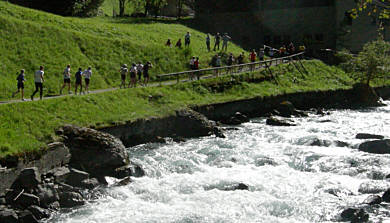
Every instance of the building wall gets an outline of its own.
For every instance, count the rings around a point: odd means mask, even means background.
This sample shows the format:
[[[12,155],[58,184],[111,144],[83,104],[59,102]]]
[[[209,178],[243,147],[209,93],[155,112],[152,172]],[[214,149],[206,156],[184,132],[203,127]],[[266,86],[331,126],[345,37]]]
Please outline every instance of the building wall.
[[[291,41],[298,45],[303,44],[314,51],[321,49],[336,49],[347,48],[353,51],[359,51],[366,42],[377,38],[377,23],[373,23],[373,19],[365,13],[361,14],[358,18],[353,20],[351,25],[345,25],[345,12],[350,10],[356,6],[355,0],[252,0],[258,3],[246,12],[213,13],[208,11],[197,16],[208,28],[208,32],[227,32],[233,37],[235,41],[247,48],[259,48],[264,44],[268,44],[274,47],[279,47]],[[390,40],[390,31],[386,28],[385,33],[386,40]]]

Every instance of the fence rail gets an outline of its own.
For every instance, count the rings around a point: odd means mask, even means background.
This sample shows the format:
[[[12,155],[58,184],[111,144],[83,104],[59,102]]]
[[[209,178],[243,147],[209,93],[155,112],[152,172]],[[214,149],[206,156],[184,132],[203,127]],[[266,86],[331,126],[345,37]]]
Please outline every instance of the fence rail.
[[[230,66],[216,67],[203,69],[186,71],[166,74],[157,75],[158,81],[162,84],[163,79],[172,79],[172,77],[176,78],[178,84],[181,77],[185,76],[191,80],[196,79],[200,80],[200,77],[208,75],[212,75],[216,76],[237,73],[248,72],[253,71],[264,68],[270,70],[268,71],[272,73],[270,69],[271,66],[292,62],[297,59],[305,71],[303,66],[300,62],[301,59],[303,59],[304,52],[299,53],[287,56],[275,58],[268,60],[260,61],[251,63],[239,64]]]

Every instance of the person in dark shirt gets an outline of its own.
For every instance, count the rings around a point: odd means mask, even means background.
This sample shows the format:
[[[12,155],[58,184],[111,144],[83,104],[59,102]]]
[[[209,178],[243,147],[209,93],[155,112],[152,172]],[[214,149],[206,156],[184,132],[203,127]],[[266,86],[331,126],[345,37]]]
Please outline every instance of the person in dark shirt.
[[[21,92],[21,100],[24,101],[25,101],[24,96],[24,82],[26,81],[25,76],[25,71],[26,70],[22,69],[16,80],[17,80],[17,91],[12,94],[12,98],[13,97],[18,93]]]
[[[75,75],[76,82],[75,83],[75,95],[77,95],[77,91],[79,85],[80,87],[80,96],[82,92],[82,68],[79,68]]]
[[[215,52],[217,47],[219,51],[220,46],[220,43],[221,37],[219,33],[217,33],[215,37],[215,41],[214,50]]]
[[[144,78],[144,86],[147,86],[148,83],[150,78],[149,73],[149,69],[153,67],[151,62],[149,60],[144,66],[144,70],[143,74]]]

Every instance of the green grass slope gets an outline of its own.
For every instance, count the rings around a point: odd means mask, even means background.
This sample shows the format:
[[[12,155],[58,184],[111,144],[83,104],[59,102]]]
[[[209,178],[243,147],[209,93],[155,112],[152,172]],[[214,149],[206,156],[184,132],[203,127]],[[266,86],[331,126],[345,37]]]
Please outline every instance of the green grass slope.
[[[58,94],[62,81],[62,72],[67,64],[71,64],[73,74],[79,66],[84,69],[88,66],[92,66],[94,73],[91,88],[96,89],[107,88],[119,85],[119,66],[124,63],[129,64],[140,61],[144,62],[150,61],[155,65],[151,72],[152,77],[157,74],[187,70],[188,59],[192,56],[199,56],[203,67],[207,66],[213,52],[207,52],[204,41],[205,34],[176,23],[174,21],[126,18],[122,19],[117,19],[102,17],[84,19],[63,17],[17,6],[0,0],[0,53],[1,57],[0,72],[0,100],[6,100],[10,98],[11,94],[16,88],[16,72],[25,68],[27,76],[26,91],[28,96],[33,90],[33,73],[38,69],[39,65],[44,65],[46,76],[45,91],[46,95]],[[188,30],[193,35],[190,49],[183,49],[169,48],[164,45],[167,39],[171,38],[173,42],[180,38],[184,39],[184,35]],[[237,54],[243,50],[231,44],[229,51]]]
[[[340,69],[328,66],[319,61],[305,61],[305,66],[310,73],[304,77],[291,65],[283,65],[272,68],[273,74],[277,76],[276,80],[267,81],[256,83],[250,79],[259,79],[270,74],[264,71],[259,73],[252,73],[233,76],[228,75],[223,77],[169,86],[128,89],[92,95],[76,96],[40,101],[0,105],[0,157],[18,154],[20,155],[45,148],[46,144],[55,140],[54,131],[65,124],[73,124],[81,126],[93,126],[98,127],[111,125],[113,123],[131,121],[141,118],[147,118],[151,116],[160,117],[171,114],[175,111],[193,105],[202,105],[213,103],[264,96],[275,95],[296,92],[350,88],[354,82]],[[215,92],[216,85],[233,82],[230,87],[221,92]],[[149,95],[159,95],[158,100],[149,101]]]

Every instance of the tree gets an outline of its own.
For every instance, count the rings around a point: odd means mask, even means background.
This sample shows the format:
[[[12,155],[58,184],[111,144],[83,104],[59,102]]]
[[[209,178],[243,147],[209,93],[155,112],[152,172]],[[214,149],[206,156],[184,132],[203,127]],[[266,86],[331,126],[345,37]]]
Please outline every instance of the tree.
[[[98,9],[105,0],[64,0],[60,1],[46,0],[10,0],[10,2],[16,4],[31,8],[32,8],[49,12],[65,16],[93,16],[97,15]]]
[[[125,7],[127,0],[119,0],[119,16],[122,17],[124,16],[125,8]]]
[[[390,59],[389,55],[390,49],[390,44],[382,39],[384,38],[379,38],[379,39],[365,44],[362,51],[356,55],[351,54],[349,51],[345,50],[338,53],[338,57],[342,60],[341,66],[343,67],[346,72],[351,73],[353,78],[369,86],[371,80],[382,77],[388,73],[388,67],[390,64]]]

